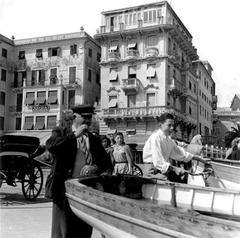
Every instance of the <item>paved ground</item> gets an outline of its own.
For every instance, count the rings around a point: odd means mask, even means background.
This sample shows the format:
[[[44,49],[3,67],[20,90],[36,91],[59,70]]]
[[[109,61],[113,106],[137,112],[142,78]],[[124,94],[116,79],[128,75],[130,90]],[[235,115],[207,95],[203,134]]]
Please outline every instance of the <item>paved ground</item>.
[[[4,182],[0,190],[0,237],[3,238],[50,238],[51,224],[51,220],[52,204],[50,200],[44,198],[44,188],[35,202],[26,201],[22,194],[21,185],[17,183],[17,187],[13,187],[6,185]],[[101,236],[95,229],[92,238],[100,238]],[[46,176],[49,171],[44,171],[44,185],[45,183]]]

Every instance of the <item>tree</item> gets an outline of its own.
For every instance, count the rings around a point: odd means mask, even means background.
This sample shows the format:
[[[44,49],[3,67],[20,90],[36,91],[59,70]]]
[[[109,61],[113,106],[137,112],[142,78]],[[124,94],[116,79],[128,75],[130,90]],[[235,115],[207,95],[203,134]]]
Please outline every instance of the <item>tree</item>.
[[[227,147],[231,147],[231,144],[232,140],[236,138],[236,137],[240,137],[240,122],[239,124],[238,122],[237,127],[231,127],[232,130],[227,132],[226,131],[225,138],[225,146]]]

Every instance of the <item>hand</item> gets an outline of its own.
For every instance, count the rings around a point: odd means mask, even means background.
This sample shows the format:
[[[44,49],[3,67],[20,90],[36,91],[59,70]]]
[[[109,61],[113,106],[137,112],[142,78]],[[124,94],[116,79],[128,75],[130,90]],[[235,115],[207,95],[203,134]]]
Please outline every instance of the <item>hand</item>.
[[[98,167],[95,165],[85,165],[82,169],[80,173],[80,175],[91,175],[95,174],[96,170],[97,172]]]
[[[84,131],[88,129],[88,126],[84,124],[82,125],[77,128],[76,127],[76,131],[74,133],[76,137],[80,137],[83,133]]]
[[[184,175],[186,172],[184,168],[172,166],[174,172],[178,175]]]

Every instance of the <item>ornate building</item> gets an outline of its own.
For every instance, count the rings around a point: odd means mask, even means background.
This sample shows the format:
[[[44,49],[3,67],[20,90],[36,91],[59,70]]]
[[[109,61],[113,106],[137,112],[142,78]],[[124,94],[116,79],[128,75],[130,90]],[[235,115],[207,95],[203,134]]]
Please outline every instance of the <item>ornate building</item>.
[[[9,45],[8,50],[5,46],[9,60],[1,58],[1,69],[7,71],[7,80],[1,80],[1,84],[6,85],[3,87],[6,91],[5,110],[5,118],[8,118],[2,127],[5,131],[20,130],[49,130],[54,127],[60,118],[63,111],[68,109],[75,105],[84,103],[92,105],[100,100],[100,71],[99,67],[100,53],[100,45],[90,36],[82,28],[80,32],[18,40],[6,40]],[[1,113],[3,111],[0,105]]]
[[[192,63],[199,59],[196,48],[192,44],[192,36],[168,3],[162,2],[115,10],[103,12],[101,26],[94,38],[101,44],[101,104],[100,117],[102,120],[100,124],[100,134],[110,134],[117,130],[131,136],[126,139],[137,142],[144,142],[146,138],[158,127],[158,118],[164,112],[170,112],[174,114],[176,119],[176,125],[178,129],[177,137],[183,139],[188,140],[199,131],[198,127],[201,120],[198,114],[198,83],[199,79],[197,73],[198,63]],[[210,105],[212,100],[211,95],[208,95]],[[206,119],[211,124],[211,115]],[[134,135],[138,136],[137,141]],[[209,128],[211,132],[211,125]]]

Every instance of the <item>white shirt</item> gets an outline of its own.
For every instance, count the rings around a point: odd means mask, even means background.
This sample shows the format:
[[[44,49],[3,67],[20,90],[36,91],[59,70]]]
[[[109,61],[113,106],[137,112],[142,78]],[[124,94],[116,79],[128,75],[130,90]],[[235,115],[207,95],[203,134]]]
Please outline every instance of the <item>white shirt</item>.
[[[193,156],[193,155],[185,151],[184,148],[177,146],[175,142],[168,136],[164,135],[164,134],[161,129],[159,129],[150,136],[146,142],[143,149],[143,162],[146,163],[153,163],[154,167],[161,171],[161,173],[166,173],[170,164],[170,158],[175,160],[187,162],[191,160]]]

